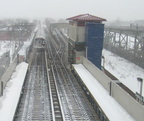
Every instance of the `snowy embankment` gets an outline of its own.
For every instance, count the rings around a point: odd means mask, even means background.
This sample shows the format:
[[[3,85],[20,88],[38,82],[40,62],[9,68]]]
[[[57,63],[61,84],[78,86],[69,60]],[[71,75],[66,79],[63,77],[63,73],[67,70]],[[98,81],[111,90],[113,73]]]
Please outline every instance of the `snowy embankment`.
[[[15,113],[20,96],[21,92],[25,77],[28,67],[28,64],[24,62],[20,63],[16,68],[15,71],[12,76],[10,81],[7,84],[6,88],[5,88],[3,96],[0,97],[0,121],[12,121],[13,119],[13,117]]]
[[[0,40],[0,56],[4,53],[8,51],[10,51],[10,55],[12,58],[12,54],[13,55],[15,50],[15,46],[19,46],[19,41],[9,40]],[[36,32],[38,29],[38,28],[37,26],[33,32],[32,32],[30,37],[26,40],[23,42],[23,45],[20,51],[19,50],[19,54],[26,55],[26,51],[29,46],[30,46],[32,42]]]
[[[15,41],[5,40],[4,41],[0,40],[0,56],[4,53],[8,51],[10,51],[10,54],[11,56],[14,50],[15,45]]]
[[[28,48],[29,48],[33,41],[33,39],[38,28],[36,27],[34,31],[31,35],[29,39],[26,41],[24,43],[21,49],[18,54],[21,55],[22,55],[26,56],[26,52]]]
[[[115,54],[114,54],[111,52],[104,49],[103,50],[103,55],[105,58],[105,68],[116,77],[125,85],[135,93],[136,92],[140,93],[140,83],[138,83],[137,78],[138,77],[142,77],[140,78],[144,79],[144,69],[141,68],[129,61],[125,60],[125,59],[120,57]],[[143,86],[143,97],[144,95],[144,84]]]

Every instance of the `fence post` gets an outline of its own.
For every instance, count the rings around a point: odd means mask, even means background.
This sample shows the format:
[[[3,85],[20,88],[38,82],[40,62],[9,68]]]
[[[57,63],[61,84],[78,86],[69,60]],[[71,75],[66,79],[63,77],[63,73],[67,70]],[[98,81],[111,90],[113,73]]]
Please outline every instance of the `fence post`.
[[[0,96],[4,95],[3,94],[3,83],[4,82],[0,81]]]

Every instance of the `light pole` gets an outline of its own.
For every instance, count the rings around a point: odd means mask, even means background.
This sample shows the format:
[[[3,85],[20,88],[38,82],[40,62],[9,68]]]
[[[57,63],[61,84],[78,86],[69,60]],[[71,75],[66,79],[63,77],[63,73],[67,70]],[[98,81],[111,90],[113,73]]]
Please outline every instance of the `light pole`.
[[[140,94],[142,97],[142,92],[143,84],[143,80],[140,76],[139,78],[138,76],[137,81],[140,82]]]
[[[103,66],[102,64],[104,70],[105,67],[105,58],[106,57],[102,56]]]

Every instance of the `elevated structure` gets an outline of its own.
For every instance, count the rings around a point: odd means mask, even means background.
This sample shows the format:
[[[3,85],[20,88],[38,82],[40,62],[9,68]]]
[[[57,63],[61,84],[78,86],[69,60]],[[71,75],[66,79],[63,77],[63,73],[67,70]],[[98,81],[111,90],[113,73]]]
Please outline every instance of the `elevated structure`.
[[[103,46],[103,42],[104,24],[102,24],[102,21],[106,21],[106,19],[105,19],[95,16],[88,14],[83,14],[76,16],[66,19],[69,20],[69,48],[68,46],[69,54],[69,61],[72,65],[72,63],[77,63],[79,62],[81,58],[79,57],[82,56],[87,57],[91,62],[99,68],[101,68],[101,54]]]
[[[144,57],[144,27],[134,26],[107,26],[105,27],[104,48],[105,48],[127,59],[144,68],[144,63],[143,65]]]
[[[143,121],[144,117],[144,108],[142,103],[138,101],[135,95],[130,92],[130,90],[118,80],[114,80],[117,78],[110,77],[109,74],[107,75],[96,67],[89,61],[86,58],[82,57],[81,58],[81,62],[78,64],[73,64],[73,71],[72,71],[85,93],[92,105],[95,110],[98,114],[101,120],[102,121],[116,121],[114,120],[121,121],[135,121],[133,120],[139,121]]]

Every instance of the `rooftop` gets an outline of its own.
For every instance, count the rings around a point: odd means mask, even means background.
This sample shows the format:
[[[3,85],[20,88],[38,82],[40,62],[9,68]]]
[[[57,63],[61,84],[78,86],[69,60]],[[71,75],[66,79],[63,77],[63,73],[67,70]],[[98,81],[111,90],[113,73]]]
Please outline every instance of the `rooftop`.
[[[80,14],[82,15],[78,15],[73,17],[67,18],[67,20],[80,21],[96,21],[101,22],[102,21],[106,21],[106,19],[98,17],[93,15],[87,14]]]

